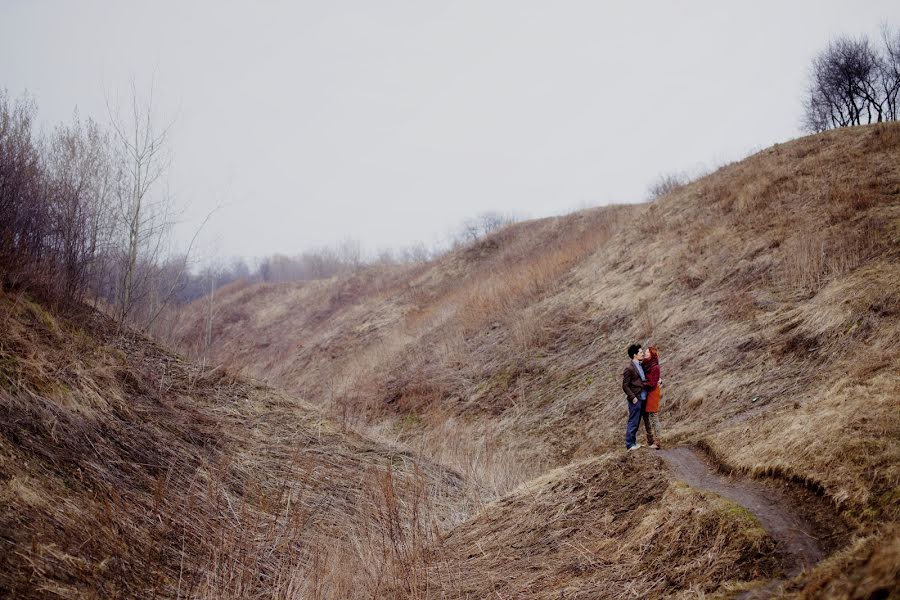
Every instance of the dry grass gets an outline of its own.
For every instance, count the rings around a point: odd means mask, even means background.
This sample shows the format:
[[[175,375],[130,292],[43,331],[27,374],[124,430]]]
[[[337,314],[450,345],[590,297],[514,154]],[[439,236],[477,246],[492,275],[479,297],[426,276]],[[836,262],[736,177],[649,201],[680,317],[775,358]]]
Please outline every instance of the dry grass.
[[[775,597],[796,600],[812,598],[826,598],[838,600],[858,600],[875,598],[894,599],[900,595],[900,532],[895,524],[888,524],[876,533],[857,539],[846,548],[836,553],[807,574],[781,589]]]
[[[736,587],[744,580],[772,575],[776,570],[772,560],[772,541],[751,516],[739,507],[715,495],[702,493],[670,480],[658,462],[648,455],[616,453],[586,460],[547,474],[487,507],[472,520],[453,530],[436,549],[437,561],[430,571],[434,598],[550,598],[569,597],[612,598],[632,597],[659,598],[680,594],[695,597],[724,585]]]
[[[222,298],[227,311],[247,311],[247,319],[219,330],[211,357],[245,368],[318,403],[353,427],[411,446],[463,472],[482,503],[546,468],[621,447],[622,412],[618,376],[628,342],[653,340],[663,355],[663,419],[668,443],[705,442],[730,466],[755,475],[793,479],[821,491],[863,534],[900,517],[888,499],[900,484],[900,422],[895,413],[900,306],[900,125],[888,124],[829,132],[769,148],[682,187],[649,204],[585,211],[564,217],[519,223],[419,270],[340,278],[313,290],[275,289],[262,301]],[[248,339],[267,348],[245,348]],[[276,310],[283,316],[259,321]]]
[[[772,572],[771,543],[745,514],[718,498],[675,485],[649,456],[621,456],[623,413],[619,375],[628,342],[652,340],[662,352],[664,443],[705,443],[723,464],[752,475],[797,481],[821,493],[853,528],[858,542],[789,584],[785,593],[814,598],[822,589],[852,598],[852,588],[877,591],[896,582],[897,489],[900,485],[900,421],[895,413],[900,327],[900,126],[889,125],[830,132],[773,147],[673,191],[650,204],[602,209],[514,225],[427,266],[376,269],[313,284],[234,287],[220,293],[208,348],[202,301],[183,316],[181,346],[206,362],[244,369],[319,405],[331,421],[309,406],[243,379],[183,362],[143,340],[119,341],[63,323],[31,302],[4,297],[1,357],[0,530],[14,552],[3,552],[1,588],[36,595],[185,595],[197,597],[558,597],[560,592],[597,597],[732,594]]]
[[[417,558],[438,528],[447,527],[465,506],[460,477],[400,450],[337,431],[312,408],[264,386],[190,364],[138,337],[116,338],[114,325],[97,314],[84,317],[82,326],[53,316],[25,296],[0,296],[0,504],[0,595],[19,597],[60,597],[333,598],[371,595],[387,585],[403,589],[419,585],[410,565],[422,570]]]
[[[457,304],[456,315],[465,333],[476,333],[490,325],[491,321],[518,313],[539,299],[575,266],[609,240],[623,223],[622,211],[604,210],[596,218],[574,223],[561,219],[550,227],[557,230],[550,235],[529,235],[528,230],[519,233],[509,228],[504,235],[517,234],[510,248],[505,248],[503,256],[488,269],[480,269],[477,274],[444,298],[441,302]],[[527,347],[529,336],[520,334],[520,342]],[[489,238],[480,244],[498,243],[496,239]],[[476,252],[480,249],[476,245],[469,252]]]
[[[383,441],[389,445],[409,448],[416,456],[424,456],[461,474],[466,495],[476,507],[482,507],[489,502],[511,491],[523,482],[536,478],[551,466],[551,462],[529,453],[526,440],[520,445],[514,445],[500,439],[493,423],[481,424],[452,415],[428,414],[426,418],[432,423],[424,425],[418,417],[407,415],[389,424],[371,425],[357,423],[354,427],[365,432],[367,437]]]

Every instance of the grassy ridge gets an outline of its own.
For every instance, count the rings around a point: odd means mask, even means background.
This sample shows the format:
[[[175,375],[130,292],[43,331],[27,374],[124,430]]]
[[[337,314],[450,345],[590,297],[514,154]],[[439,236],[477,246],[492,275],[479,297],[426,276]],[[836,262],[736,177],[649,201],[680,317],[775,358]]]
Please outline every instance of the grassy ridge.
[[[756,473],[784,473],[820,487],[838,504],[861,515],[900,483],[900,423],[893,413],[900,288],[900,127],[892,124],[834,131],[779,145],[723,168],[651,204],[590,210],[558,218],[521,223],[426,266],[370,271],[315,284],[246,286],[220,294],[209,357],[277,383],[360,425],[406,423],[413,414],[418,428],[398,427],[401,440],[416,437],[433,454],[466,471],[473,455],[491,451],[505,472],[511,467],[503,453],[516,457],[522,474],[501,486],[500,492],[554,464],[620,446],[621,412],[618,377],[628,341],[652,341],[662,348],[664,378],[664,416],[670,441],[704,440],[730,465]],[[182,347],[195,351],[204,307],[196,306],[186,315]]]
[[[732,594],[777,573],[771,540],[748,514],[720,498],[678,485],[651,455],[623,455],[620,374],[628,341],[652,341],[662,350],[665,444],[699,443],[726,469],[798,483],[830,504],[852,541],[814,569],[788,582],[783,594],[793,597],[883,597],[900,585],[896,490],[900,484],[900,420],[896,415],[900,294],[900,126],[886,125],[829,132],[770,148],[648,204],[587,210],[562,217],[516,224],[430,264],[367,270],[332,280],[298,285],[234,285],[182,314],[180,347],[202,361],[193,363],[138,335],[121,333],[101,314],[55,315],[24,294],[3,291],[0,306],[0,595],[51,597],[349,598],[558,597],[560,590],[600,597]],[[286,393],[247,377],[265,378]]]
[[[900,126],[888,124],[837,130],[776,145],[678,189],[651,204],[585,210],[568,216],[516,224],[428,265],[367,271],[309,285],[247,286],[220,294],[209,349],[196,347],[203,307],[193,307],[186,316],[181,346],[266,378],[315,402],[343,423],[402,443],[461,472],[484,501],[495,498],[551,468],[621,448],[623,418],[619,377],[626,344],[633,340],[657,343],[663,356],[663,414],[666,442],[704,444],[727,469],[799,483],[826,498],[875,554],[889,546],[899,514],[894,498],[900,482],[900,421],[896,414],[900,312]]]
[[[679,593],[699,595],[713,590],[743,590],[747,581],[773,575],[778,570],[772,558],[774,543],[749,513],[719,496],[698,491],[674,481],[650,455],[615,453],[581,461],[539,477],[485,508],[468,523],[451,531],[436,552],[439,559],[430,572],[431,597],[484,597],[486,592],[502,598],[554,598],[565,597],[619,598],[628,595],[645,598],[657,598]]]
[[[446,525],[465,509],[459,476],[409,454],[338,430],[311,407],[258,383],[192,364],[137,335],[119,336],[114,324],[97,313],[71,318],[52,315],[27,296],[0,293],[0,553],[0,595],[18,597],[198,597],[202,598],[341,595],[340,590],[373,587],[375,580],[394,581],[396,557],[382,544],[389,531],[422,545],[431,537],[430,528]],[[332,569],[333,555],[368,567],[352,572]],[[428,506],[428,520],[415,514]]]

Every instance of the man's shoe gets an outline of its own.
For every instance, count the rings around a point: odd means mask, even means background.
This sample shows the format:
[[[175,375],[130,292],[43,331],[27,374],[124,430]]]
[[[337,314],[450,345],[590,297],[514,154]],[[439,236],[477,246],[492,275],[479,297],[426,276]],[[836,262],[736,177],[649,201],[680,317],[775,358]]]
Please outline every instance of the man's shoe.
[[[629,451],[639,449],[641,446],[638,444],[636,444],[629,447],[628,448]]]
[[[652,443],[654,444],[649,445],[649,448],[657,450],[661,448],[660,447],[657,443]]]

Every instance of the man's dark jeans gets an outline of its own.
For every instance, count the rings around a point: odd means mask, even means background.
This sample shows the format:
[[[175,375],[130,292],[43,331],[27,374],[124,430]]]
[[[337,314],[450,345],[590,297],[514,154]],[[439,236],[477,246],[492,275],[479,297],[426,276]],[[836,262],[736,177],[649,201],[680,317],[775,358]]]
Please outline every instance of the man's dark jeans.
[[[625,440],[626,448],[629,448],[636,444],[636,436],[640,424],[642,408],[643,408],[644,403],[641,399],[636,403],[632,403],[631,399],[626,400],[628,407],[628,417]]]

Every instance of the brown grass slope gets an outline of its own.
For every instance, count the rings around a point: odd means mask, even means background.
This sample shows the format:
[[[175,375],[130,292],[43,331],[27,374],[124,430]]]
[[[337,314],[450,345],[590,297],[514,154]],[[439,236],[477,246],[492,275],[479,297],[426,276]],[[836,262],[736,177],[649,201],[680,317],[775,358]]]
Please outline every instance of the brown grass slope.
[[[846,563],[869,569],[859,553],[898,557],[892,546],[900,513],[900,418],[896,415],[900,336],[900,125],[890,124],[833,131],[775,146],[721,169],[650,204],[589,210],[562,217],[517,224],[429,265],[367,272],[327,282],[302,285],[246,286],[218,296],[208,352],[211,359],[242,367],[327,407],[336,416],[395,435],[438,460],[461,469],[490,497],[553,467],[621,447],[623,412],[620,375],[626,343],[635,340],[657,343],[663,356],[665,442],[704,444],[726,467],[756,475],[797,481],[827,498],[860,537]],[[181,344],[196,351],[207,320],[200,303],[189,316]],[[878,577],[897,582],[897,569],[887,568]]]
[[[190,363],[137,335],[119,336],[114,325],[97,313],[68,318],[52,314],[26,295],[2,292],[0,296],[0,597],[76,598],[149,597],[349,597],[349,590],[371,593],[387,583],[402,588],[412,586],[398,559],[399,551],[426,544],[434,527],[443,526],[461,510],[461,481],[453,472],[336,428],[309,406],[262,385]]]
[[[739,591],[748,588],[749,581],[777,573],[772,540],[750,513],[714,494],[698,491],[674,480],[652,456],[638,453],[609,453],[554,470],[488,506],[464,526],[455,529],[437,546],[430,573],[428,598],[624,598],[697,597],[712,591]]]

